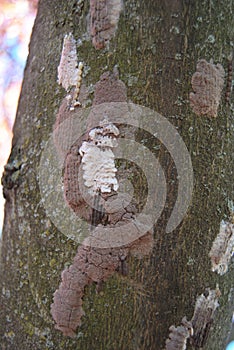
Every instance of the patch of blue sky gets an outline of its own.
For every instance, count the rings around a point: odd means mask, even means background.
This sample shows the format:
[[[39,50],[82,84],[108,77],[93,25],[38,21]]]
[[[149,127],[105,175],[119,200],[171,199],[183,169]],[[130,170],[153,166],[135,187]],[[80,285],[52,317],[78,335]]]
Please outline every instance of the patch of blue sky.
[[[231,341],[226,348],[226,350],[234,350],[234,341]]]

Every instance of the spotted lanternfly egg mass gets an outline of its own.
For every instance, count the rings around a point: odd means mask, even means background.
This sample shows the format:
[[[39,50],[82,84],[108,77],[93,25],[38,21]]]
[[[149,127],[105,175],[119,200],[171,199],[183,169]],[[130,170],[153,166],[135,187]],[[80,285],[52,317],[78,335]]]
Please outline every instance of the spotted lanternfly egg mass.
[[[85,182],[85,185],[89,188],[89,192],[92,194],[99,191],[102,193],[110,193],[112,190],[117,191],[118,187],[119,187],[116,176],[117,168],[116,170],[114,159],[114,154],[112,148],[116,146],[116,137],[119,133],[118,128],[112,124],[108,124],[98,128],[92,129],[89,133],[90,140],[88,142],[84,141],[80,147],[79,152],[82,157],[82,164],[84,173],[83,177]]]
[[[76,42],[71,32],[67,35],[65,35],[63,45],[61,57],[60,62],[58,68],[58,83],[60,84],[68,91],[70,87],[75,86],[76,86],[77,80],[78,71],[77,64],[77,57]]]
[[[214,315],[216,310],[219,305],[218,300],[221,294],[218,288],[214,289],[216,290],[207,289],[206,292],[198,297],[195,305],[193,317],[190,321],[187,321],[186,317],[183,318],[180,327],[175,327],[174,325],[169,328],[170,332],[169,337],[166,341],[166,346],[165,350],[186,350],[188,341],[189,341],[193,348],[202,350],[207,341],[212,323],[214,319]]]
[[[221,98],[221,94],[224,84],[224,80],[225,72],[221,64],[214,65],[213,63],[209,63],[204,59],[200,59],[197,64],[196,71],[192,77],[192,87],[194,92],[191,92],[189,96],[190,101],[190,105],[194,112],[198,115],[206,115],[212,117],[216,117],[217,115],[219,105]]]
[[[217,273],[221,275],[225,274],[228,270],[228,266],[231,260],[233,254],[234,244],[234,224],[232,224],[228,222],[222,221],[220,225],[219,233],[218,234],[212,245],[209,255],[211,259],[212,269],[212,271],[216,271]]]
[[[77,57],[76,42],[71,32],[67,35],[65,35],[63,45],[60,63],[58,67],[58,83],[62,85],[66,89],[67,93],[73,87],[75,87],[73,94],[71,105],[70,109],[72,110],[76,107],[80,106],[81,104],[78,99],[79,95],[82,78],[83,67],[83,63],[80,61],[77,67],[77,62],[78,58]]]
[[[90,33],[92,38],[92,42],[95,49],[100,49],[104,48],[115,34],[117,27],[121,10],[122,10],[122,0],[90,0]]]
[[[193,334],[193,330],[191,322],[187,321],[186,317],[185,316],[182,320],[182,321],[180,326],[176,327],[174,325],[169,328],[170,333],[169,337],[166,341],[166,349],[164,350],[186,350],[187,346],[187,341],[192,334]]]
[[[221,294],[218,288],[214,290],[207,289],[205,293],[200,295],[197,299],[195,306],[194,313],[191,321],[193,328],[193,334],[190,340],[191,344],[197,349],[203,348],[207,341],[210,331],[210,329],[214,319],[214,315],[216,310],[219,305],[218,300]]]
[[[90,234],[86,236],[79,246],[72,264],[62,272],[61,282],[54,294],[53,302],[51,306],[51,313],[55,323],[55,328],[61,331],[66,336],[74,337],[77,328],[81,323],[84,312],[82,305],[86,286],[94,282],[99,286],[117,271],[123,275],[127,275],[127,259],[129,255],[141,258],[151,253],[154,245],[153,231],[151,229],[142,236],[141,231],[141,226],[137,223],[135,218],[138,211],[137,204],[128,193],[117,191],[119,185],[116,176],[116,170],[114,160],[113,149],[117,144],[117,139],[120,135],[121,129],[108,121],[106,116],[102,122],[88,126],[85,134],[79,139],[75,140],[71,147],[70,138],[73,133],[73,123],[65,123],[76,113],[71,110],[70,103],[74,95],[74,90],[63,99],[56,117],[53,134],[54,144],[61,158],[64,162],[63,184],[65,201],[74,214],[90,223]],[[119,79],[118,74],[106,72],[95,86],[93,107],[108,102],[122,102],[127,100],[127,91],[124,83]],[[82,76],[82,62],[77,66],[75,89],[79,89]],[[110,239],[110,233],[121,228],[123,240],[119,241],[119,235],[113,234]],[[125,241],[129,233],[129,225],[132,239]],[[87,202],[84,193],[91,197],[91,201]],[[98,157],[94,156],[99,153],[104,157]],[[145,215],[146,225],[149,219]]]
[[[228,68],[227,75],[227,81],[226,85],[225,100],[228,105],[230,103],[230,99],[232,91],[232,86],[233,68],[233,56],[231,53],[228,58],[228,65],[227,70]]]

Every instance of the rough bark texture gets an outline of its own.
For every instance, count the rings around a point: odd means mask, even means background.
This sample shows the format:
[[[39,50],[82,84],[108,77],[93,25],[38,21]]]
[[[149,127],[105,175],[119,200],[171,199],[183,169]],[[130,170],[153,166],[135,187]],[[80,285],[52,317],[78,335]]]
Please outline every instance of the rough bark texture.
[[[229,266],[228,272],[222,277],[211,271],[209,252],[219,229],[221,220],[229,220],[228,201],[233,200],[233,162],[232,158],[233,128],[233,108],[226,105],[224,95],[216,118],[198,117],[193,113],[189,105],[189,93],[191,89],[191,79],[199,59],[213,60],[215,64],[220,62],[226,71],[234,35],[233,0],[193,1],[125,0],[123,11],[120,15],[117,31],[105,49],[96,50],[92,44],[92,39],[87,37],[89,1],[41,0],[30,44],[30,49],[15,126],[12,150],[3,181],[6,200],[4,226],[2,239],[0,280],[1,288],[0,331],[1,349],[66,349],[99,350],[164,349],[171,325],[179,326],[184,316],[191,319],[197,297],[205,292],[206,288],[214,289],[218,283],[221,295],[215,317],[204,350],[224,350],[231,326],[231,318],[233,303],[233,266]],[[82,38],[78,50],[78,58],[90,68],[84,78],[87,88],[91,88],[105,71],[112,71],[115,64],[119,66],[120,78],[127,85],[129,101],[150,107],[169,119],[178,129],[191,154],[194,171],[194,191],[191,205],[181,225],[171,233],[166,234],[165,227],[176,199],[176,189],[173,183],[176,178],[176,170],[170,155],[151,138],[144,135],[147,147],[156,149],[155,153],[163,167],[168,181],[167,203],[162,215],[155,228],[155,245],[150,257],[139,260],[133,257],[129,261],[129,275],[123,278],[116,274],[104,283],[101,293],[96,294],[94,286],[87,286],[83,300],[83,307],[86,314],[75,339],[69,339],[55,330],[50,311],[53,295],[59,283],[61,271],[71,263],[78,246],[59,232],[46,215],[40,195],[37,174],[41,154],[52,131],[58,109],[66,93],[57,83],[57,67],[59,63],[63,39],[70,31],[76,39]]]

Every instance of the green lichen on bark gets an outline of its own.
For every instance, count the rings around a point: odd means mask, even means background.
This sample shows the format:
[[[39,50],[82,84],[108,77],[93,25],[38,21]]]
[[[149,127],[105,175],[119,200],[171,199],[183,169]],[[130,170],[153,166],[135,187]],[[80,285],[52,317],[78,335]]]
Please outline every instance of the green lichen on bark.
[[[10,192],[7,202],[1,254],[2,261],[1,280],[3,307],[0,311],[0,334],[3,348],[34,349],[152,349],[162,349],[171,324],[177,325],[184,316],[191,317],[197,296],[204,292],[206,287],[215,288],[217,282],[222,294],[212,333],[206,346],[207,350],[219,350],[224,347],[231,321],[233,265],[225,276],[221,277],[211,272],[211,266],[208,254],[219,227],[220,221],[228,217],[228,200],[233,198],[232,173],[233,113],[225,104],[223,99],[216,119],[196,116],[190,109],[188,101],[191,78],[199,58],[212,59],[226,67],[227,58],[233,48],[233,4],[232,0],[195,2],[181,1],[141,1],[126,0],[115,37],[111,40],[109,49],[95,51],[87,34],[89,1],[54,1],[42,0],[39,5],[39,10],[30,45],[30,50],[14,132],[13,148],[9,162],[14,160],[22,163],[15,186]],[[195,185],[192,203],[182,225],[168,235],[164,232],[176,195],[176,190],[167,196],[167,207],[155,230],[155,247],[151,256],[142,260],[131,258],[129,262],[130,272],[126,278],[114,276],[106,282],[101,292],[97,295],[93,286],[87,288],[84,300],[85,317],[75,340],[65,338],[54,329],[49,311],[53,293],[58,286],[61,271],[70,264],[77,248],[76,244],[66,239],[47,218],[40,194],[37,175],[41,154],[52,129],[59,106],[65,93],[57,83],[57,67],[59,63],[64,35],[70,32],[81,41],[78,47],[78,59],[83,61],[88,69],[83,80],[87,87],[94,85],[104,71],[112,71],[114,66],[118,65],[121,79],[128,86],[128,100],[151,108],[165,116],[177,127],[190,152],[193,164]],[[151,141],[149,135],[139,133],[138,137],[147,137],[147,146],[155,146],[157,155],[169,178],[175,172],[173,161],[163,148]]]

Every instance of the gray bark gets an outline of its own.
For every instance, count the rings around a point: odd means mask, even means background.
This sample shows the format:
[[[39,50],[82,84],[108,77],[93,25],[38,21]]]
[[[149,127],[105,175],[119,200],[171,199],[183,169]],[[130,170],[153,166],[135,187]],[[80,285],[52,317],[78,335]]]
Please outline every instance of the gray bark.
[[[129,258],[129,274],[124,278],[116,274],[105,282],[101,293],[96,294],[94,285],[87,287],[83,298],[85,315],[74,339],[67,338],[54,329],[50,308],[54,292],[58,287],[62,270],[71,263],[77,249],[77,244],[63,235],[51,222],[47,216],[41,200],[37,174],[42,152],[51,133],[58,109],[66,93],[57,83],[57,72],[64,36],[71,31],[77,40],[87,32],[89,1],[55,1],[41,0],[30,43],[30,48],[14,130],[12,150],[8,163],[10,171],[5,175],[4,188],[6,199],[4,224],[1,251],[1,287],[0,336],[2,349],[92,349],[96,350],[163,349],[171,325],[179,326],[183,317],[192,318],[196,298],[208,288],[215,289],[217,283],[221,292],[219,303],[208,339],[204,350],[224,350],[230,332],[233,303],[233,265],[223,277],[211,271],[209,252],[213,241],[218,233],[221,220],[228,220],[229,214],[228,201],[233,198],[233,163],[232,156],[233,128],[233,112],[223,97],[217,118],[197,117],[189,107],[188,96],[191,89],[190,81],[198,59],[203,58],[221,63],[227,72],[227,62],[234,36],[233,1],[184,1],[126,0],[118,25],[117,34],[111,39],[109,50],[95,50],[90,40],[84,40],[78,49],[78,55],[90,68],[85,80],[87,87],[97,82],[104,71],[112,71],[115,64],[119,66],[120,78],[128,87],[128,97],[132,102],[149,107],[167,118],[177,128],[190,153],[194,171],[194,191],[191,205],[181,225],[167,235],[165,228],[176,198],[176,191],[171,183],[172,190],[167,197],[167,206],[155,228],[155,242],[152,254],[142,259]],[[161,148],[157,155],[168,177],[173,173],[173,161]],[[153,147],[150,137],[146,146]]]

